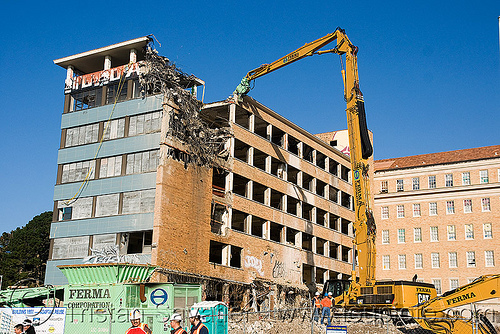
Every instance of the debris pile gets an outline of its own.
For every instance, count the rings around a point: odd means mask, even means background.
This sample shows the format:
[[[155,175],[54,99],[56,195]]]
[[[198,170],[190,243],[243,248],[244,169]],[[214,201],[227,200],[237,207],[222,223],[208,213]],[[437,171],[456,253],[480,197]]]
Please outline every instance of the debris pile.
[[[163,94],[165,111],[165,105],[172,107],[174,111],[170,116],[166,136],[172,136],[189,147],[188,157],[181,158],[186,163],[190,162],[202,166],[214,166],[219,167],[218,158],[227,158],[227,152],[223,149],[226,142],[232,135],[229,127],[212,127],[203,120],[200,114],[203,102],[199,101],[188,89],[196,85],[197,79],[194,75],[185,74],[166,58],[159,55],[157,51],[148,45],[145,50],[145,64],[141,70],[139,79],[142,87],[143,94]],[[178,150],[172,149],[171,156],[178,156]]]

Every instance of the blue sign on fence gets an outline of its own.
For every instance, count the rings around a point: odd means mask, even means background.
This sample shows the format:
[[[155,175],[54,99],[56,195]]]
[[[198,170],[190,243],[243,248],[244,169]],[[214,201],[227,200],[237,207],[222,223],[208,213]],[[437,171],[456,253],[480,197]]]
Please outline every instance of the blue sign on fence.
[[[347,334],[347,326],[327,326],[326,330],[326,334]]]

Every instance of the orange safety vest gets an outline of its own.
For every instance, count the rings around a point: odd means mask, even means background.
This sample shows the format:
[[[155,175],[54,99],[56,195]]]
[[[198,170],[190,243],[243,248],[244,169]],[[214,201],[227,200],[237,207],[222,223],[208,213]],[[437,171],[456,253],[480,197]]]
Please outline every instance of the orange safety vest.
[[[126,334],[142,334],[147,333],[145,334],[150,334],[152,333],[151,329],[147,326],[147,324],[142,323],[137,327],[131,327],[127,330]]]
[[[181,327],[177,328],[175,331],[174,329],[174,334],[187,334],[187,332]]]
[[[190,334],[199,334],[202,327],[203,329],[203,327],[207,328],[207,330],[208,332],[208,328],[202,323],[200,323],[198,327],[199,328],[197,328]]]
[[[328,298],[330,297],[326,297],[322,299],[321,304],[323,307],[327,307],[331,308],[332,306],[332,299]]]
[[[315,307],[317,308],[321,308],[321,302],[319,298],[320,297],[316,297],[316,295],[313,299]]]

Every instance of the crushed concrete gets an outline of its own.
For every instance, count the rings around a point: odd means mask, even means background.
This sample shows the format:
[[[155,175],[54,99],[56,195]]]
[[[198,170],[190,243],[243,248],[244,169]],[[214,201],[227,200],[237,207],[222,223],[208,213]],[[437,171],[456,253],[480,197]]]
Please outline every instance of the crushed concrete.
[[[212,127],[204,121],[200,112],[204,104],[197,99],[193,93],[188,88],[194,86],[197,81],[196,76],[186,74],[179,69],[165,57],[160,56],[157,51],[148,45],[145,50],[145,64],[141,69],[139,78],[143,93],[154,94],[163,94],[164,108],[166,104],[174,110],[169,119],[166,136],[174,138],[189,147],[188,157],[182,157],[176,149],[170,150],[175,157],[174,158],[183,160],[185,164],[192,163],[202,166],[209,166],[220,167],[219,158],[226,159],[229,153],[223,148],[227,141],[232,135],[230,127]]]

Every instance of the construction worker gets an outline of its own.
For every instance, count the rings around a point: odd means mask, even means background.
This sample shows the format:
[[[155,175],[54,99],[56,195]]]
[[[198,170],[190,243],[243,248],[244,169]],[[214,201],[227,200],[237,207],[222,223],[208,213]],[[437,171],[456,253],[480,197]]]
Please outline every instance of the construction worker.
[[[192,326],[191,329],[190,334],[209,334],[208,328],[201,322],[201,317],[199,313],[198,309],[191,309],[189,316],[189,319]]]
[[[34,327],[32,325],[32,321],[29,319],[25,319],[22,324],[23,326],[23,333],[30,334],[34,334],[36,333]]]
[[[23,332],[23,326],[22,324],[18,324],[14,326],[14,333],[17,334],[22,334]]]
[[[172,327],[171,334],[187,334],[187,333],[181,326],[182,317],[181,315],[177,313],[173,313],[170,318],[169,320],[170,322],[170,326]]]
[[[324,322],[324,319],[326,316],[327,320],[327,325],[331,327],[331,322],[330,318],[332,303],[332,296],[333,296],[332,292],[328,292],[328,295],[324,297],[321,301],[322,311],[321,324],[325,323]]]
[[[138,309],[134,309],[130,312],[129,317],[129,319],[131,323],[132,326],[127,330],[125,334],[150,334],[152,333],[151,329],[146,325],[148,324],[141,323],[141,314],[139,310]]]
[[[314,309],[313,313],[314,321],[317,322],[321,313],[321,308],[322,308],[321,304],[320,293],[316,291],[315,295],[312,300],[312,305]]]

